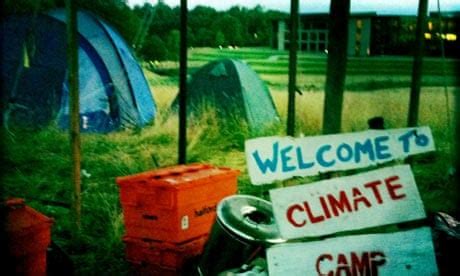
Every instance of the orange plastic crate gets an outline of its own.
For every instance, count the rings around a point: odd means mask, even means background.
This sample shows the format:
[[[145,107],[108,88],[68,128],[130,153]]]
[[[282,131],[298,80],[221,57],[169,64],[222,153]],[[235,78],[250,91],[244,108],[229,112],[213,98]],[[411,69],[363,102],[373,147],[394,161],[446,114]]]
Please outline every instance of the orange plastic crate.
[[[216,206],[221,198],[217,198],[213,200],[211,199],[204,203],[195,203],[179,210],[155,209],[146,210],[132,206],[125,206],[123,210],[126,232],[127,236],[163,241],[176,242],[180,242],[209,233],[216,216]]]
[[[239,171],[234,169],[218,167],[204,164],[192,164],[190,165],[182,165],[155,170],[129,176],[117,178],[117,182],[120,187],[120,198],[123,209],[127,236],[178,243],[203,235],[208,234],[215,219],[215,209],[218,202],[225,197],[237,193],[237,178]]]
[[[141,263],[154,265],[175,270],[181,270],[186,262],[199,255],[203,252],[204,246],[209,236],[205,235],[179,244],[164,242],[144,240],[130,237],[126,237],[124,238],[126,258],[129,262],[134,263],[141,264]]]
[[[41,252],[46,252],[47,248],[51,241],[51,227],[53,220],[24,204],[24,200],[20,199],[11,199],[6,202],[7,209],[6,228],[6,233],[8,237],[8,243],[9,253],[13,256],[19,256],[32,255]]]
[[[6,213],[5,230],[7,237],[8,254],[12,257],[11,263],[6,264],[9,266],[20,275],[46,275],[46,257],[47,249],[51,241],[51,226],[54,221],[26,205],[23,199],[11,199],[6,201]]]
[[[132,263],[131,261],[131,271],[130,275],[141,276],[175,276],[188,275],[190,274],[185,274],[180,270],[173,268],[162,267],[154,264],[144,263]]]
[[[47,274],[46,257],[46,251],[37,253],[21,256],[14,259],[14,274],[17,275],[44,276],[48,275]]]

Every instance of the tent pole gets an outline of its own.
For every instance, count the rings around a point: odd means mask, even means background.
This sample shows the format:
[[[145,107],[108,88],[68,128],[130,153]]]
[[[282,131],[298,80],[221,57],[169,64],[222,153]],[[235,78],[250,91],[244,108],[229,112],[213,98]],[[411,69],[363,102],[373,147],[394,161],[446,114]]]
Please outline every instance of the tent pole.
[[[70,100],[71,124],[70,133],[72,153],[72,177],[73,183],[72,206],[72,211],[75,221],[76,229],[81,230],[81,177],[80,173],[81,159],[80,123],[79,120],[79,82],[78,46],[77,17],[77,1],[71,0],[66,0],[67,22],[67,59],[69,76],[70,96]]]
[[[187,0],[181,0],[180,5],[180,13],[181,17],[180,22],[180,57],[179,80],[179,130],[178,153],[178,164],[185,164],[186,162],[187,121],[186,114],[187,92]]]
[[[287,128],[286,133],[290,136],[294,136],[295,132],[295,100],[296,86],[297,64],[298,33],[299,13],[299,0],[291,0],[290,21],[290,33],[289,62],[289,71],[288,94],[288,105],[287,124]]]
[[[417,16],[416,35],[414,49],[414,57],[412,71],[412,77],[410,94],[410,98],[408,118],[408,126],[413,127],[417,126],[418,119],[418,115],[420,96],[421,85],[422,71],[423,55],[424,45],[424,36],[428,5],[428,0],[419,0],[418,14]]]

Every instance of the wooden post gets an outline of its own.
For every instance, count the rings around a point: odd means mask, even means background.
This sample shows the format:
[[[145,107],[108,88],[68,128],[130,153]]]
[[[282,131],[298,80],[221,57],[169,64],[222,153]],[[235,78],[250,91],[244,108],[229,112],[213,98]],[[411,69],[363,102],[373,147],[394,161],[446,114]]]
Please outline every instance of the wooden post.
[[[288,103],[287,126],[287,135],[294,136],[295,132],[295,101],[296,85],[297,63],[298,34],[299,12],[299,0],[291,0],[290,21],[290,35],[289,42],[290,40],[289,56],[289,71],[288,94]]]
[[[323,117],[323,134],[339,133],[341,130],[341,120],[344,88],[346,72],[347,58],[348,34],[348,22],[350,6],[350,0],[332,0],[330,8],[329,33],[327,72],[325,90],[325,97]]]
[[[71,114],[70,129],[70,133],[72,153],[72,177],[73,183],[72,206],[72,210],[75,221],[76,227],[79,231],[81,227],[81,177],[80,173],[81,169],[81,148],[80,133],[79,110],[79,75],[78,52],[77,9],[77,1],[73,0],[66,0],[67,20],[67,59],[69,79],[70,99],[70,110]]]
[[[454,144],[455,150],[455,166],[454,179],[457,186],[456,197],[457,205],[456,203],[457,208],[456,212],[458,216],[459,214],[460,216],[460,90],[458,87],[455,94],[455,146]],[[458,72],[460,72],[460,68],[458,68]]]
[[[181,0],[180,9],[181,18],[180,29],[180,51],[179,86],[179,131],[178,154],[178,164],[186,164],[186,155],[187,133],[187,114],[186,110],[187,100],[187,12],[187,0]]]
[[[417,17],[416,34],[414,49],[414,58],[412,70],[412,78],[410,94],[410,99],[408,117],[408,121],[407,123],[409,127],[413,127],[417,126],[418,120],[418,111],[419,107],[420,95],[422,72],[423,60],[424,40],[424,36],[426,21],[428,5],[428,0],[419,0],[418,15]]]

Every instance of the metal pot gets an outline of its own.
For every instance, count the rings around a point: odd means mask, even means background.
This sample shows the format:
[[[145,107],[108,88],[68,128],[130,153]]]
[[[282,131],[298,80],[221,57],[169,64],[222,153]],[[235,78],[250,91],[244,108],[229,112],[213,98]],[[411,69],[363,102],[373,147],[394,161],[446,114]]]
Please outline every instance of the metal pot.
[[[267,201],[253,196],[245,195],[235,195],[227,197],[220,201],[217,207],[217,216],[198,266],[198,271],[200,275],[216,275],[220,272],[233,268],[236,268],[248,263],[254,258],[265,251],[266,248],[274,244],[285,242],[285,240],[281,238],[273,216],[273,212],[271,203]]]

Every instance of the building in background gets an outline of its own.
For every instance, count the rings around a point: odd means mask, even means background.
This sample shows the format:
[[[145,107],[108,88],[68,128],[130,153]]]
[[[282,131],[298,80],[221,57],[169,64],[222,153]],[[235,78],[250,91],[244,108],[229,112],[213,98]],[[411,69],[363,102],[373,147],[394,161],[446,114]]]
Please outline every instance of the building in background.
[[[425,37],[428,54],[436,56],[441,56],[442,54],[440,45],[442,41],[446,56],[460,58],[460,10],[455,12],[444,12],[440,14],[436,12],[431,12],[427,24],[427,29],[425,33]]]
[[[415,39],[416,16],[380,15],[375,12],[367,12],[365,13],[352,13],[349,18],[348,47],[348,55],[362,57],[372,55],[411,55]],[[459,57],[460,47],[459,42],[460,12],[441,13],[431,13],[427,21],[427,32],[425,36],[427,43],[426,55],[440,55],[442,45],[444,45],[446,57]],[[328,25],[329,15],[325,13],[318,13],[314,14],[300,14],[298,45],[299,51],[313,53],[326,53],[328,46]],[[281,50],[289,49],[290,38],[289,23],[289,17],[273,21],[272,47]]]

